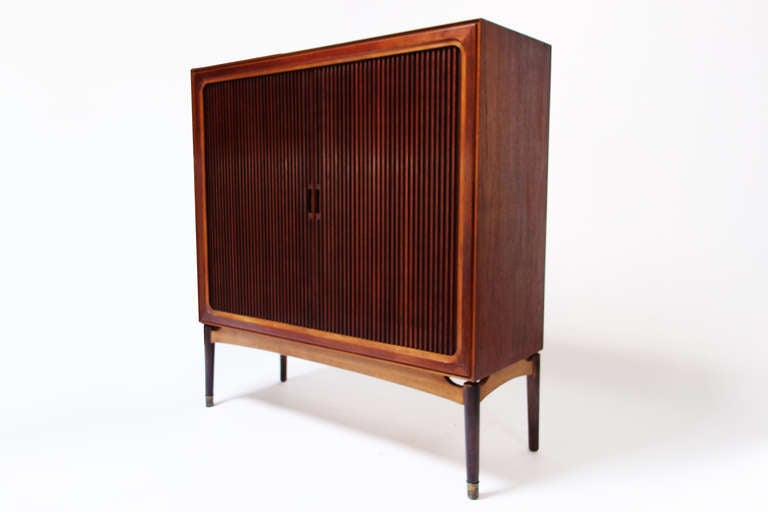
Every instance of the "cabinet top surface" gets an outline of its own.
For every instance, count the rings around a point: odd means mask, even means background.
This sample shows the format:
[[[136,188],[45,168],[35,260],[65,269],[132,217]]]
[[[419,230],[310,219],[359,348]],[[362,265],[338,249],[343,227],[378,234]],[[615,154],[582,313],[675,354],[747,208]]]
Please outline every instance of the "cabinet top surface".
[[[194,68],[190,71],[193,73],[212,71],[228,67],[252,64],[264,60],[272,59],[280,57],[297,56],[323,50],[329,50],[338,49],[363,43],[372,43],[398,37],[412,35],[424,32],[456,29],[461,28],[475,27],[485,24],[493,24],[493,22],[480,18],[429,27],[382,35],[352,41],[348,41],[291,52],[274,54],[253,58]],[[525,35],[518,33],[521,36],[529,39],[538,41],[542,44],[549,46],[548,44]],[[501,26],[497,25],[511,32],[516,32]]]

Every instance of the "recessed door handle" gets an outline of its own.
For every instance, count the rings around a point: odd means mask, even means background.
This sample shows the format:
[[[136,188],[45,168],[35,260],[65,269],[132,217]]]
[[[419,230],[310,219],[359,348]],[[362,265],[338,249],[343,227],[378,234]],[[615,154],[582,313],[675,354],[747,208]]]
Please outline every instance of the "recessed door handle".
[[[318,220],[320,215],[320,194],[319,185],[308,185],[306,191],[306,204],[308,216],[309,220]]]
[[[308,185],[306,191],[306,204],[308,216],[309,220],[313,220],[314,215],[315,204],[314,206],[315,197],[313,187],[312,185]]]

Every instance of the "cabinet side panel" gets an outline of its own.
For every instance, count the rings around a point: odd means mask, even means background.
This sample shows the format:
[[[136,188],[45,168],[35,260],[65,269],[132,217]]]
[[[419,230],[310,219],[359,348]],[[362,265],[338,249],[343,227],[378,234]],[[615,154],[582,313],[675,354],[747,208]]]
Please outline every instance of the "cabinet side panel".
[[[550,74],[550,46],[483,20],[481,27],[479,138],[476,225],[476,292],[475,321],[476,331],[475,378],[481,378],[515,361],[533,354],[542,348],[543,326],[545,233]]]

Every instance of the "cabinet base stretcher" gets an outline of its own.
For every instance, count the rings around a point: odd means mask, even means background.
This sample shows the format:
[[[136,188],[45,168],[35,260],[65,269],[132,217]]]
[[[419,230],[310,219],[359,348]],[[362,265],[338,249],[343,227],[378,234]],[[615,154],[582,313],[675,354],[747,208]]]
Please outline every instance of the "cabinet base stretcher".
[[[238,329],[204,325],[204,337],[206,380],[206,407],[213,406],[214,347],[216,343],[225,343],[271,351],[280,354],[280,381],[286,382],[288,356],[295,357],[371,376],[430,393],[464,405],[467,478],[467,494],[470,499],[477,499],[479,492],[479,402],[497,388],[515,377],[526,376],[527,386],[529,446],[530,451],[538,451],[539,421],[540,355],[536,353],[525,359],[517,361],[481,380],[473,381],[432,370],[424,369],[290,340],[276,338]],[[463,384],[458,384],[453,380],[466,380]]]

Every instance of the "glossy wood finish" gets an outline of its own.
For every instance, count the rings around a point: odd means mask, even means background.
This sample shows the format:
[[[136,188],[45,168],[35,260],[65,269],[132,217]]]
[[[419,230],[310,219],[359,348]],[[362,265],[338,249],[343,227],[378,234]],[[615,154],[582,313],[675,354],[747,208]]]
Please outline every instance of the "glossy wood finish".
[[[472,314],[471,302],[472,209],[475,156],[475,119],[477,60],[477,21],[457,24],[306,51],[193,70],[192,79],[195,154],[200,321],[213,325],[236,327],[465,376],[471,372]],[[314,134],[296,144],[286,143],[299,135],[283,127],[281,113],[274,112],[280,94],[270,95],[270,80],[290,84],[293,71],[308,77],[324,75],[326,88],[317,87],[315,106],[323,109],[320,128],[309,122],[325,145],[310,152],[318,161],[308,163],[309,182],[276,212],[291,211],[297,196],[304,209],[303,220],[317,220],[318,229],[310,229],[303,242],[289,240],[291,220],[270,224],[263,209],[280,189],[275,183],[263,186],[247,178],[245,193],[237,185],[214,181],[239,202],[250,204],[252,215],[229,217],[233,222],[268,230],[263,241],[248,233],[240,239],[217,226],[227,216],[213,212],[208,165],[230,166],[248,172],[262,164],[252,151],[270,149],[269,161],[286,162],[289,177],[299,167]],[[262,106],[282,133],[271,144],[253,139],[256,128],[242,129],[241,119],[254,121],[266,115],[245,107],[229,125],[251,134],[231,141],[209,135],[206,118],[228,120],[231,116],[206,112],[206,94],[218,87],[238,94],[264,92]],[[301,289],[293,288],[297,281],[317,301],[309,316],[320,314],[321,324],[285,312],[284,307],[300,312]],[[322,269],[306,261],[306,252],[287,261],[278,257],[280,249],[288,254],[302,243],[320,250]],[[289,279],[284,264],[297,265],[319,279]],[[210,162],[208,145],[229,146]],[[258,254],[264,260],[249,268],[243,261]],[[235,257],[228,270],[215,265]],[[336,258],[348,258],[352,266],[345,269]],[[236,284],[241,276],[249,282],[241,290]],[[219,197],[221,207],[229,209],[232,203]],[[295,98],[288,102],[288,110],[302,102]],[[262,291],[279,288],[267,299]],[[216,284],[217,275],[224,276],[225,285]],[[353,97],[337,94],[346,87]],[[331,208],[342,208],[331,218]]]
[[[433,394],[458,403],[463,403],[461,386],[453,383],[445,374],[370,357],[289,340],[281,340],[268,335],[232,328],[223,327],[212,332],[212,342],[217,343],[226,343],[265,350],[320,363],[378,378]]]
[[[455,280],[459,61],[460,51],[454,45],[318,68],[319,108],[321,112],[318,176],[324,202],[318,223],[319,291],[317,298],[320,316],[312,327],[325,331],[451,356],[456,352]]]
[[[222,343],[254,348],[275,352],[281,354],[281,381],[283,373],[283,357],[287,361],[287,356],[296,357],[367,375],[437,395],[460,404],[464,403],[462,387],[451,380],[462,379],[457,376],[355,354],[288,340],[280,340],[270,336],[239,329],[222,327],[213,330],[210,339],[213,344]],[[478,383],[481,400],[507,381],[520,376],[529,375],[534,371],[533,359],[527,359],[512,364]]]
[[[210,408],[213,404],[214,365],[215,346],[211,340],[211,336],[212,328],[206,324],[204,327],[204,346],[205,368],[205,392],[206,406]]]
[[[480,421],[479,417],[480,413],[480,383],[468,382],[464,384],[463,390],[465,425],[465,440],[467,483],[467,492],[470,499],[478,499],[479,474],[479,435]]]
[[[527,395],[528,417],[529,451],[538,451],[539,445],[539,409],[540,387],[540,354],[536,353],[529,360],[532,364],[532,369],[531,373],[527,375]]]
[[[419,389],[464,405],[465,416],[468,496],[474,500],[478,494],[480,401],[510,378],[527,375],[529,448],[538,450],[540,363],[538,353],[542,346],[550,62],[550,46],[482,19],[322,48],[192,70],[192,89],[200,319],[206,326],[206,393],[213,392],[213,343],[231,343],[280,353],[281,381],[286,381],[286,356],[304,358]],[[467,382],[457,386],[449,377]]]
[[[550,74],[550,46],[484,20],[480,25],[480,50],[479,103],[475,270],[475,362],[472,376],[478,379],[543,349],[544,266]]]
[[[209,301],[214,309],[247,316],[312,327],[314,323],[316,298],[311,284],[315,275],[312,258],[316,252],[310,232],[313,226],[307,220],[305,192],[317,154],[316,123],[310,107],[315,103],[317,84],[311,69],[211,84],[204,89],[206,209]]]
[[[544,250],[550,46],[481,19],[329,47],[192,70],[198,234],[198,271],[201,321],[211,325],[232,326],[442,371],[479,380],[542,349]],[[418,96],[418,91],[430,92],[431,103],[420,106],[403,99]],[[235,214],[230,208],[247,201],[255,215]],[[269,175],[279,170],[281,180],[256,181],[256,171]],[[220,227],[235,215],[240,231]],[[396,84],[382,73],[389,65],[399,78]],[[449,77],[458,72],[457,89],[437,76]],[[220,172],[229,166],[242,171],[228,178]],[[458,118],[457,134],[451,134],[451,116]],[[455,223],[455,234],[443,239],[447,229]],[[456,183],[452,184],[451,164],[456,164]],[[244,264],[248,258],[258,258],[254,265]],[[316,250],[319,261],[307,255]],[[233,101],[244,106],[233,111]],[[396,121],[403,130],[390,129]]]
[[[534,370],[534,365],[530,359],[525,359],[513,363],[503,368],[480,381],[480,399],[483,399],[492,392],[499,387],[510,380],[517,377],[532,374]]]
[[[455,274],[459,51],[455,45],[380,58],[209,84],[204,91],[207,209],[210,304],[218,310],[447,355],[455,354]]]

